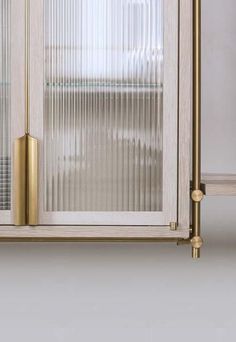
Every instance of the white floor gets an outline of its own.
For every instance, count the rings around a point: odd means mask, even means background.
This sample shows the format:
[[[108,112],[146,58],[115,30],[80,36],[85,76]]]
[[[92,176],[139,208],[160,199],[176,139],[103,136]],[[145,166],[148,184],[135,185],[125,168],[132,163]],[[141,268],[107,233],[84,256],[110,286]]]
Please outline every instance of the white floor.
[[[221,341],[224,337],[229,341],[235,341],[236,335],[236,298],[235,294],[236,276],[235,266],[236,262],[236,217],[235,212],[236,200],[210,199],[203,206],[204,247],[201,260],[196,262],[190,258],[190,248],[186,246],[177,247],[173,244],[70,244],[0,244],[0,340],[6,342],[17,341],[100,341],[122,341],[151,342],[160,339],[164,341],[178,340],[185,341],[199,341],[200,336],[204,342],[208,340]],[[220,208],[227,203],[227,210],[222,213]],[[228,214],[233,218],[225,224]],[[206,211],[208,217],[206,225]]]

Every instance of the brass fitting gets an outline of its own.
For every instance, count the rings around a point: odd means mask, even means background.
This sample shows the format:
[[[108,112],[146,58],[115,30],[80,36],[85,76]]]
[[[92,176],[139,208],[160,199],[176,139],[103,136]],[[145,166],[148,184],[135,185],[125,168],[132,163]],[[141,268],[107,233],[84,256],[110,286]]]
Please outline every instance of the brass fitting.
[[[175,222],[171,222],[170,225],[170,230],[172,231],[176,231],[177,229],[177,223]]]
[[[201,237],[200,236],[196,236],[191,239],[191,243],[193,248],[197,248],[198,249],[202,247],[203,243],[203,241]]]
[[[203,192],[200,190],[194,190],[193,192],[192,190],[191,197],[194,202],[201,202],[204,196]]]
[[[192,251],[192,255],[193,259],[198,259],[200,256],[200,251],[202,244],[203,246],[203,241],[201,237],[200,236],[196,236],[191,239]]]

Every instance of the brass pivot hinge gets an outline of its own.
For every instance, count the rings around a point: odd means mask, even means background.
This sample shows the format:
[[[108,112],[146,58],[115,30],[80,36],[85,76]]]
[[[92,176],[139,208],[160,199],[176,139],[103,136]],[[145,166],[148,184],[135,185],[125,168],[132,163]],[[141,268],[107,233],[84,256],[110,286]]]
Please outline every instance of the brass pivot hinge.
[[[14,147],[14,209],[14,225],[36,225],[38,220],[37,216],[38,208],[38,143],[36,139],[27,134],[15,140]]]
[[[178,226],[177,222],[170,222],[170,230],[172,231],[176,231],[178,227]]]

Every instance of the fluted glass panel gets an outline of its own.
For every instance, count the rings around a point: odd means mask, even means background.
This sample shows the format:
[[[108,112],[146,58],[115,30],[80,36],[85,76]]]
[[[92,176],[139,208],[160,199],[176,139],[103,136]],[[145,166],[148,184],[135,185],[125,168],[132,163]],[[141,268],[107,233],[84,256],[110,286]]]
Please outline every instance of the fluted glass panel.
[[[10,210],[10,187],[11,171],[10,148],[10,0],[0,0],[0,210]]]
[[[44,117],[44,207],[48,211],[162,211],[162,168],[163,162],[162,145],[163,97],[163,0],[45,0],[44,5],[45,34]]]

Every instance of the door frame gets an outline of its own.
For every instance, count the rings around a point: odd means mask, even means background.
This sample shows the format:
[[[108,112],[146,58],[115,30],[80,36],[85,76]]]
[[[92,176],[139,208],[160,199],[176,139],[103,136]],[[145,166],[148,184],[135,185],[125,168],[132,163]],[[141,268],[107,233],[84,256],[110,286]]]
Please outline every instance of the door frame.
[[[30,111],[31,115],[30,124],[30,132],[32,136],[38,139],[40,147],[39,166],[40,164],[39,189],[39,224],[49,224],[55,225],[60,224],[71,225],[75,224],[96,225],[156,225],[165,226],[177,221],[177,130],[178,84],[178,0],[169,0],[164,2],[164,49],[165,53],[164,64],[164,92],[163,105],[164,109],[163,122],[163,211],[159,212],[80,212],[53,211],[47,212],[43,209],[44,204],[44,196],[43,192],[44,186],[44,158],[43,151],[44,147],[43,132],[44,90],[44,13],[43,0],[39,0],[31,3],[31,28],[30,53],[31,71],[30,87],[31,104]]]

